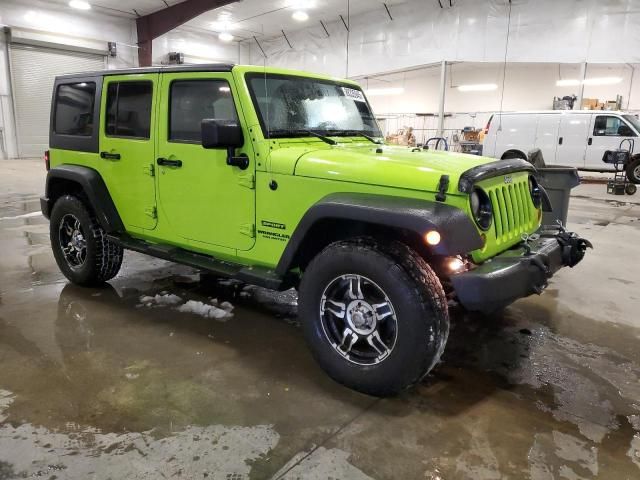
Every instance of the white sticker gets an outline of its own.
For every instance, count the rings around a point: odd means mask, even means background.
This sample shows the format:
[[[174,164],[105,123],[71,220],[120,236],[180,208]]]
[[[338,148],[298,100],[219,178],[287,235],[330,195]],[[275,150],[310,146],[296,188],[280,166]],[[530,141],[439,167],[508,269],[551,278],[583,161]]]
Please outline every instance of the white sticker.
[[[363,94],[360,90],[344,87],[342,87],[343,92],[345,96],[350,98],[356,101],[362,102],[366,102]]]

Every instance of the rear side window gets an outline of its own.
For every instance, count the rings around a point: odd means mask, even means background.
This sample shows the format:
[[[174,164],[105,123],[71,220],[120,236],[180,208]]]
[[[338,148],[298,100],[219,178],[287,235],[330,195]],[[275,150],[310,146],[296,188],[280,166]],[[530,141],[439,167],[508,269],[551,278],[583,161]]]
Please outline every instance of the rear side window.
[[[56,93],[54,109],[55,114],[54,119],[54,132],[61,135],[92,136],[94,125],[93,115],[96,89],[96,82],[79,82],[59,85]]]
[[[237,120],[237,115],[229,84],[223,80],[183,80],[172,82],[170,87],[169,140],[179,142],[201,143],[201,121],[204,119]]]
[[[133,82],[120,82],[110,83],[107,90],[105,131],[108,136],[112,136],[145,139],[150,138],[150,129],[153,86],[151,81],[137,81]]]

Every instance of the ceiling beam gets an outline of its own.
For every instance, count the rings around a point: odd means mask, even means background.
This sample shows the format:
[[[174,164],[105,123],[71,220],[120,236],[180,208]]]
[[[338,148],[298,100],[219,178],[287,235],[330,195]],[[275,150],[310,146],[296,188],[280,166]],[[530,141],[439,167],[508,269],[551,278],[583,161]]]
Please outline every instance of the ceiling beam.
[[[138,43],[138,54],[139,66],[150,66],[152,63],[152,40],[176,28],[203,13],[233,3],[239,0],[186,0],[182,2],[168,7],[150,14],[139,17],[136,20]]]

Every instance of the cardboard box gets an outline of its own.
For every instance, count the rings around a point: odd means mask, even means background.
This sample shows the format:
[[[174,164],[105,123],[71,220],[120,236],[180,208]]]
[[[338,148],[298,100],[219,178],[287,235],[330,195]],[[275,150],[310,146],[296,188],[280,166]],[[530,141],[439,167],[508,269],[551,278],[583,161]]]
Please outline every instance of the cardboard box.
[[[586,109],[591,110],[596,109],[598,104],[598,99],[587,98],[583,98],[582,103],[582,109]]]

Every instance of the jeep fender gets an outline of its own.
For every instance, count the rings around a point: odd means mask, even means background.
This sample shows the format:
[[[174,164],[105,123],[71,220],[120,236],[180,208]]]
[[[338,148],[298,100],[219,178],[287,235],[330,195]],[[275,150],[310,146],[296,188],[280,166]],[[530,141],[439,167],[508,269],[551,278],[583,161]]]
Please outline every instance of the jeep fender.
[[[322,220],[346,220],[364,223],[387,228],[402,230],[415,233],[422,239],[429,230],[437,230],[441,235],[441,242],[437,245],[429,247],[433,254],[446,256],[464,254],[482,247],[483,242],[472,220],[460,209],[440,202],[417,199],[358,193],[338,193],[326,196],[311,207],[302,218],[288,243],[276,268],[276,274],[283,275],[296,265],[297,255],[313,226]]]
[[[103,179],[97,171],[89,167],[74,165],[61,165],[51,169],[47,174],[45,196],[41,200],[41,206],[43,215],[48,218],[55,202],[60,196],[81,190],[94,212],[99,223],[104,230],[109,233],[124,231],[124,226]],[[69,190],[70,185],[77,185],[76,189]]]

